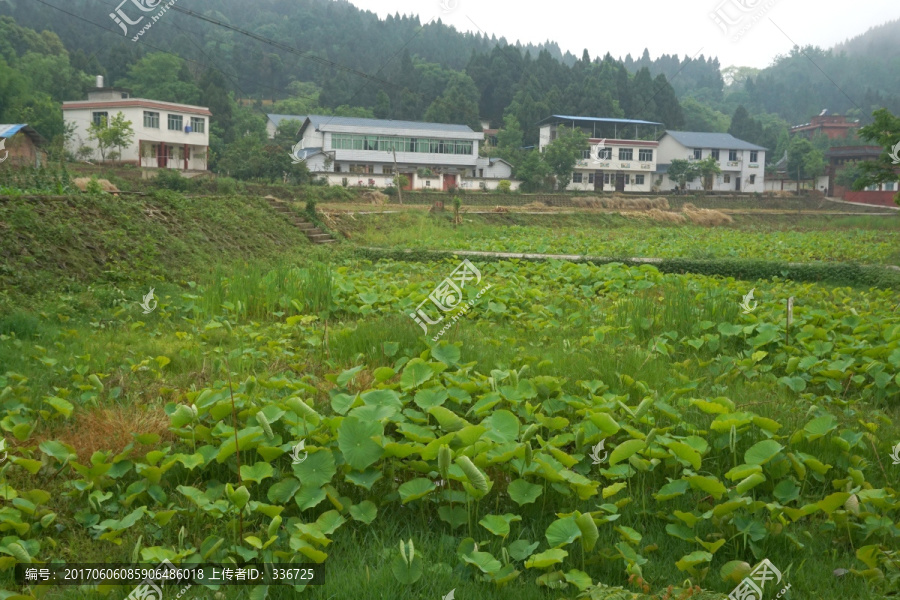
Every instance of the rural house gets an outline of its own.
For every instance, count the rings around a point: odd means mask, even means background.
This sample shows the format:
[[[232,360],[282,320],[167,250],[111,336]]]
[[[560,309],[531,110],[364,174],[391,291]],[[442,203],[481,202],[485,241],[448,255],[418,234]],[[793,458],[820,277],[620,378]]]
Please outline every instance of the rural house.
[[[537,123],[540,128],[539,148],[541,152],[558,137],[560,125],[581,130],[589,137],[590,149],[584,152],[581,160],[576,164],[567,190],[593,191],[650,192],[656,184],[654,178],[657,161],[656,127],[663,124],[641,120],[553,115]],[[634,137],[629,137],[633,127]]]
[[[464,125],[328,116],[308,115],[298,133],[299,141],[292,152],[296,160],[305,162],[314,178],[326,178],[331,185],[387,187],[393,185],[395,174],[404,175],[409,181],[404,189],[446,190],[455,188],[470,189],[495,189],[502,178],[511,175],[511,166],[506,162],[479,157],[479,144],[485,136]],[[514,189],[518,182],[511,182]]]
[[[101,157],[95,141],[90,139],[89,130],[91,124],[112,120],[120,111],[130,123],[135,135],[131,144],[122,148],[117,162],[148,168],[167,168],[188,171],[207,171],[208,159],[210,109],[203,107],[139,98],[132,98],[127,90],[103,87],[102,77],[98,77],[98,88],[88,93],[88,100],[63,102],[64,121],[74,127],[74,134],[68,143],[67,150],[78,156],[84,147],[93,150],[86,155],[91,159],[100,161]]]
[[[672,160],[679,159],[694,161],[704,160],[711,156],[717,161],[722,172],[714,178],[712,191],[724,192],[728,191],[761,193],[765,191],[765,148],[739,139],[727,133],[667,131],[659,139],[659,171],[662,176],[662,189],[673,189],[678,183],[669,179],[667,172]],[[687,189],[703,190],[703,183],[699,178],[687,184]]]
[[[45,139],[31,127],[26,124],[0,124],[0,165],[4,166],[31,167],[40,167],[46,160],[46,154],[42,147],[46,145]]]

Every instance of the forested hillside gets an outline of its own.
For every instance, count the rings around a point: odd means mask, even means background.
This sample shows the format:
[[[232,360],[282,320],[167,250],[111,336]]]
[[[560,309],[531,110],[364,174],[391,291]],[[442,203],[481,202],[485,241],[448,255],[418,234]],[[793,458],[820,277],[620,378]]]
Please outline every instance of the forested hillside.
[[[663,122],[667,128],[731,132],[771,149],[770,157],[782,155],[788,126],[808,121],[824,108],[868,122],[873,109],[883,106],[900,113],[900,37],[896,36],[897,21],[840,45],[841,52],[815,48],[795,49],[761,71],[743,68],[723,69],[716,57],[671,55],[616,58],[602,49],[576,57],[551,42],[541,46],[508,44],[506,40],[460,32],[439,22],[397,15],[381,20],[343,0],[255,0],[251,8],[239,0],[195,0],[167,11],[162,22],[134,44],[108,16],[117,6],[113,0],[0,0],[0,121],[31,122],[48,138],[64,135],[59,101],[83,98],[97,74],[106,76],[107,84],[130,88],[135,95],[209,106],[215,116],[212,129],[213,163],[225,154],[227,145],[238,138],[264,141],[264,113],[306,114],[310,112],[466,123],[477,129],[482,119],[513,132],[510,143],[534,145],[537,135],[536,122],[552,113],[637,118]]]

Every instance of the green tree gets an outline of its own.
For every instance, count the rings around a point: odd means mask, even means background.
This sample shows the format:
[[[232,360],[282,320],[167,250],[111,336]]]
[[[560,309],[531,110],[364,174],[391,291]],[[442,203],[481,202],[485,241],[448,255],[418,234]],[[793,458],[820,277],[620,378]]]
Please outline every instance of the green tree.
[[[856,181],[854,189],[862,189],[867,186],[900,181],[900,135],[900,117],[896,116],[886,109],[882,108],[873,112],[874,121],[869,125],[859,129],[859,137],[881,146],[886,149],[877,160],[860,163],[861,175]],[[895,196],[895,202],[900,206],[900,191]]]
[[[497,131],[497,144],[496,155],[508,161],[515,166],[521,162],[523,152],[522,147],[523,146],[524,134],[518,121],[513,115],[509,114],[504,118],[504,126]]]
[[[729,120],[728,116],[700,102],[693,98],[688,97],[682,101],[681,106],[683,110],[685,121],[684,128],[689,131],[712,132],[718,132],[723,133],[727,131],[729,126]]]
[[[197,105],[200,100],[201,92],[187,68],[187,63],[179,57],[170,54],[158,53],[151,53],[142,58],[135,64],[130,67],[126,78],[120,82],[123,87],[130,88],[135,97]]]
[[[802,180],[807,179],[813,179],[819,175],[824,171],[824,156],[822,152],[816,148],[810,140],[804,138],[796,137],[792,139],[788,148],[788,154],[787,171],[789,176],[796,176],[798,183]]]
[[[389,96],[383,90],[379,90],[373,110],[375,118],[382,119],[388,119],[391,115],[391,105]]]
[[[477,89],[471,78],[466,75],[458,74],[447,85],[442,95],[433,101],[425,113],[424,117],[426,121],[441,123],[447,123],[464,124],[477,131],[481,130],[478,105],[479,97]]]
[[[752,118],[744,106],[740,104],[737,108],[732,118],[728,133],[739,139],[756,144],[762,144],[764,132],[762,124]]]
[[[707,158],[695,163],[699,175],[703,181],[704,189],[708,191],[712,190],[714,177],[722,172],[719,166],[719,162],[714,156],[708,156]]]
[[[557,138],[544,148],[543,158],[556,178],[559,190],[565,190],[571,180],[572,173],[577,161],[581,159],[583,151],[590,148],[588,135],[578,129],[573,129],[559,126]]]
[[[551,173],[550,167],[543,159],[542,154],[535,149],[526,153],[515,171],[515,177],[521,181],[521,189],[525,192],[534,192],[543,190],[548,187],[547,183]]]
[[[680,188],[684,189],[687,183],[692,181],[698,177],[700,173],[696,163],[685,159],[673,159],[668,169],[667,174],[670,180],[675,181]]]
[[[120,149],[121,156],[121,146],[126,146],[130,144],[134,135],[131,122],[126,120],[123,113],[120,112],[109,121],[106,117],[102,117],[99,122],[91,123],[88,132],[89,139],[96,141],[98,149],[101,154],[102,163],[106,161],[106,156],[111,148],[116,147]]]

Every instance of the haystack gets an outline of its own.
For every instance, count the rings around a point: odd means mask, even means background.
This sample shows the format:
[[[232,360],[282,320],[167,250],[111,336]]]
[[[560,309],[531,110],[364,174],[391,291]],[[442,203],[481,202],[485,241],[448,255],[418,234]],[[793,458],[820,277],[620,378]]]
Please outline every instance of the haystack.
[[[375,190],[370,190],[361,194],[361,198],[364,202],[369,203],[375,205],[382,205],[388,202],[389,197],[385,194],[379,191]]]
[[[97,179],[97,181],[100,185],[103,191],[114,194],[120,193],[120,190],[114,185],[106,179]],[[86,191],[91,178],[83,177],[74,179],[73,182],[78,189],[82,191]]]
[[[728,215],[720,211],[708,209],[700,209],[691,203],[686,203],[682,206],[682,210],[686,218],[695,224],[706,226],[719,226],[732,223],[733,219]]]

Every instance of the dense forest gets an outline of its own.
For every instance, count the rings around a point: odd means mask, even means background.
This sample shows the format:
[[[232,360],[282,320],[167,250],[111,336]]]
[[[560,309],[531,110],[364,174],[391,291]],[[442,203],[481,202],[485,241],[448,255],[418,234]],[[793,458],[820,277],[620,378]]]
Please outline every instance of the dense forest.
[[[30,122],[49,139],[65,135],[59,102],[84,98],[96,75],[104,75],[108,85],[130,88],[134,95],[209,106],[213,113],[213,156],[222,156],[230,141],[264,135],[264,113],[306,114],[311,112],[466,123],[478,130],[483,119],[495,126],[521,131],[521,145],[534,145],[538,133],[534,123],[552,113],[647,119],[664,123],[667,128],[729,132],[771,149],[769,156],[776,159],[786,150],[788,125],[805,122],[824,108],[869,122],[871,113],[880,106],[900,113],[900,35],[900,20],[843,43],[838,49],[796,48],[765,69],[723,68],[715,57],[643,56],[639,58],[564,54],[556,44],[524,45],[478,34],[461,33],[437,20],[424,23],[417,17],[395,15],[382,19],[343,0],[254,0],[253,11],[237,0],[195,0],[166,12],[164,26],[155,27],[134,44],[108,16],[119,4],[113,0],[0,0],[0,122]]]

